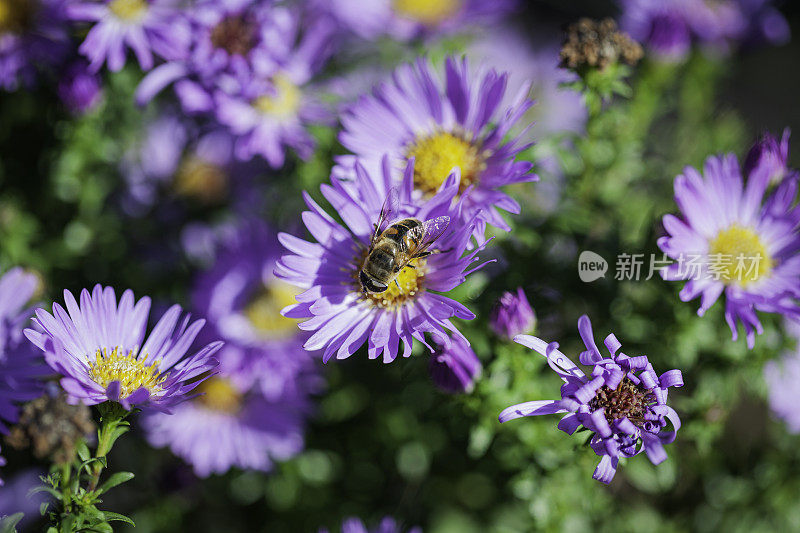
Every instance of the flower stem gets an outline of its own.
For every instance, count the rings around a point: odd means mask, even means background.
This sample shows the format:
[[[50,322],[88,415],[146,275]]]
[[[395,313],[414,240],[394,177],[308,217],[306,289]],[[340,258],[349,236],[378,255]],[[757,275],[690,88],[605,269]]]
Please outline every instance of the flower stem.
[[[104,465],[106,456],[110,451],[116,439],[127,431],[127,424],[123,425],[124,420],[129,413],[118,404],[112,402],[108,402],[100,405],[101,419],[101,426],[98,432],[98,443],[95,454],[95,459],[98,459],[93,464],[92,472],[88,488],[89,493],[94,491],[97,487]]]

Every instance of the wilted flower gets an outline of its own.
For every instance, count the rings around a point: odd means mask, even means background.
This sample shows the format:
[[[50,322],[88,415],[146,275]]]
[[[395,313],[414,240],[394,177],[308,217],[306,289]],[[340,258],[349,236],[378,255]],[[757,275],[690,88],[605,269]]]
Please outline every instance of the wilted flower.
[[[41,378],[46,372],[40,356],[26,340],[23,335],[23,328],[32,315],[32,308],[28,307],[39,285],[38,277],[19,268],[12,268],[0,277],[0,434],[7,434],[9,430],[8,425],[18,422],[20,404],[38,397],[44,390]],[[4,465],[4,459],[0,456],[0,466]]]
[[[68,67],[61,75],[58,86],[58,94],[62,101],[69,110],[79,114],[88,112],[95,108],[101,101],[103,97],[103,91],[100,78],[96,73],[90,71],[87,64],[82,61],[77,61]]]
[[[149,407],[168,412],[169,408],[187,399],[190,392],[202,382],[200,378],[215,368],[219,362],[212,356],[221,348],[222,342],[210,343],[190,356],[186,354],[204,324],[204,320],[190,321],[188,314],[179,322],[181,307],[177,305],[169,307],[145,340],[145,334],[150,305],[148,296],[135,301],[132,291],[126,289],[118,304],[114,289],[97,284],[91,293],[85,289],[81,293],[79,306],[71,292],[64,290],[66,311],[57,303],[53,303],[53,315],[42,309],[37,309],[33,323],[42,330],[26,329],[25,334],[43,353],[51,368],[62,375],[61,384],[71,401],[92,405],[108,401],[118,402],[127,410],[137,407]]]
[[[788,164],[790,129],[785,128],[780,141],[767,131],[754,145],[749,151],[744,163],[744,175],[749,176],[755,172],[764,172],[768,175],[770,183],[776,184],[780,182],[791,173]]]
[[[578,330],[587,349],[579,355],[580,364],[594,367],[588,376],[558,349],[558,343],[548,343],[536,337],[521,334],[514,340],[546,357],[549,365],[563,380],[560,400],[531,401],[511,406],[500,412],[499,421],[504,422],[526,416],[565,413],[558,425],[559,429],[571,435],[581,426],[592,432],[589,444],[601,459],[592,478],[607,484],[614,478],[620,457],[632,457],[644,451],[653,464],[659,464],[667,458],[663,445],[673,441],[680,426],[680,420],[676,412],[666,404],[669,387],[682,387],[683,379],[680,370],[673,370],[657,375],[646,356],[630,357],[619,351],[621,344],[612,333],[603,341],[611,357],[603,357],[595,343],[589,318],[584,315],[578,320]],[[670,431],[666,429],[669,423],[674,428]]]
[[[0,17],[0,87],[6,90],[16,90],[20,84],[29,85],[34,81],[38,68],[44,66],[52,66],[61,61],[67,54],[70,48],[65,17],[63,0],[4,0],[2,6],[3,11]]]
[[[339,136],[342,144],[354,153],[356,157],[341,157],[339,161],[343,168],[352,167],[355,158],[364,165],[380,192],[383,188],[381,173],[383,156],[388,153],[392,182],[398,182],[409,158],[414,158],[413,200],[431,198],[456,167],[460,168],[459,193],[463,195],[463,219],[470,219],[479,213],[475,236],[483,238],[486,223],[508,231],[510,227],[503,219],[498,209],[519,213],[520,205],[499,189],[504,185],[537,180],[536,176],[529,173],[532,167],[530,161],[515,161],[516,156],[530,146],[521,141],[524,132],[507,142],[503,139],[533,104],[528,98],[528,83],[521,88],[511,103],[503,104],[508,75],[491,70],[469,70],[467,60],[448,57],[445,63],[445,81],[437,79],[428,61],[424,57],[396,69],[390,82],[377,86],[371,96],[364,96],[341,117],[343,129]]]
[[[515,293],[506,291],[495,304],[490,317],[490,326],[496,334],[511,339],[518,335],[532,333],[536,324],[536,316],[528,301],[523,289],[519,287]]]
[[[736,156],[732,155],[707,158],[703,175],[690,166],[674,180],[675,197],[685,219],[666,214],[662,222],[668,235],[660,238],[658,244],[662,251],[677,262],[661,271],[663,278],[671,281],[689,280],[679,294],[684,302],[702,295],[698,316],[702,316],[724,292],[726,297],[725,316],[735,340],[737,336],[737,322],[741,322],[746,332],[748,346],[753,348],[756,333],[763,332],[756,311],[780,313],[800,321],[800,307],[796,300],[800,295],[800,234],[798,228],[800,209],[796,204],[797,180],[784,180],[768,198],[763,198],[770,178],[767,167],[752,173],[744,185]]]
[[[617,30],[616,22],[611,17],[598,22],[588,18],[584,18],[569,26],[566,40],[561,50],[560,54],[562,65],[574,69],[585,67],[594,67],[602,69],[611,64],[618,63],[625,63],[634,66],[641,58],[643,53],[640,45],[634,41],[626,34]]]
[[[134,53],[142,70],[149,71],[154,65],[154,54],[166,59],[171,59],[182,54],[188,44],[189,34],[189,27],[179,16],[180,12],[176,0],[107,0],[100,2],[78,1],[68,3],[67,12],[71,19],[81,21],[89,21],[93,24],[79,50],[90,62],[90,70],[97,71],[105,62],[111,71],[120,71],[126,62],[126,52],[129,47]]]
[[[49,459],[58,464],[69,464],[74,458],[76,444],[94,432],[95,427],[89,408],[83,404],[69,405],[66,401],[66,396],[55,383],[50,382],[47,393],[21,407],[18,423],[12,427],[6,441],[13,447],[19,449],[30,448],[34,456],[40,459]]]
[[[434,196],[420,205],[412,202],[414,172],[413,161],[407,165],[400,190],[400,212],[395,217],[412,217],[422,220],[448,215],[451,221],[446,230],[432,245],[430,250],[439,252],[422,259],[415,259],[396,275],[396,282],[380,293],[365,293],[359,282],[359,276],[374,228],[386,196],[378,191],[389,189],[392,178],[386,159],[380,189],[362,166],[356,164],[354,187],[346,189],[337,181],[321,187],[322,193],[345,222],[345,227],[332,218],[305,193],[304,198],[310,210],[302,214],[303,222],[318,242],[311,243],[288,234],[279,234],[280,241],[291,253],[280,258],[275,271],[278,277],[306,290],[296,297],[298,303],[284,309],[284,316],[297,319],[309,319],[298,325],[302,330],[314,332],[304,345],[307,350],[324,349],[323,358],[325,362],[335,355],[339,359],[347,358],[366,342],[370,359],[382,354],[384,362],[392,362],[398,354],[399,342],[403,341],[403,357],[410,356],[414,338],[432,349],[425,339],[425,333],[429,333],[435,342],[449,347],[450,339],[444,330],[450,330],[453,336],[463,337],[450,321],[451,316],[471,320],[475,315],[458,302],[432,291],[446,292],[463,283],[467,275],[478,267],[467,270],[474,261],[479,248],[465,254],[475,223],[475,217],[461,222],[463,199],[453,204],[459,189],[459,174],[453,173]]]
[[[449,347],[437,346],[429,361],[429,373],[434,384],[446,392],[453,393],[468,393],[473,390],[475,382],[481,374],[482,366],[480,361],[467,341],[459,337],[454,337]]]
[[[800,345],[794,352],[785,355],[780,362],[776,361],[770,361],[765,365],[764,374],[769,390],[769,404],[774,415],[785,422],[790,433],[800,433],[800,411],[797,410],[800,403],[800,357]]]
[[[353,517],[347,518],[342,522],[340,533],[403,533],[404,529],[392,518],[387,516],[383,518],[376,527],[369,529],[367,527],[361,519]],[[407,530],[407,533],[422,533],[422,528],[415,527]],[[328,533],[329,529],[321,528],[318,533]]]
[[[486,27],[514,10],[518,3],[516,0],[495,0],[491,2],[476,0],[375,0],[368,2],[357,0],[321,0],[320,7],[327,10],[339,24],[344,33],[352,33],[364,39],[373,40],[381,36],[388,36],[398,40],[406,40],[421,36],[442,34],[463,31],[471,26]]]

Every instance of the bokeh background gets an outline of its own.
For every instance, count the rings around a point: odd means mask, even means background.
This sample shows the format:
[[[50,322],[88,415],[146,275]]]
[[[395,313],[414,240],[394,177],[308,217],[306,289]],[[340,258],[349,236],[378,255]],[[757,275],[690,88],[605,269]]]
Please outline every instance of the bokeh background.
[[[523,214],[509,218],[514,230],[497,238],[481,257],[498,259],[456,290],[479,318],[459,324],[484,366],[472,393],[453,395],[438,390],[428,377],[428,354],[417,348],[413,357],[386,365],[361,354],[318,367],[325,384],[314,395],[302,452],[266,473],[236,470],[202,479],[168,450],[149,447],[140,427],[119,441],[108,460],[113,469],[136,472],[136,479],[107,495],[105,507],[132,516],[138,532],[205,531],[315,531],[320,527],[337,528],[345,516],[359,516],[372,525],[385,515],[436,533],[492,531],[785,531],[800,530],[800,439],[769,411],[763,366],[795,347],[779,317],[764,317],[765,329],[754,350],[731,340],[719,303],[703,318],[696,317],[696,303],[680,303],[677,284],[660,281],[616,281],[611,274],[591,284],[580,282],[576,268],[578,251],[590,249],[610,259],[621,253],[656,253],[662,214],[675,212],[671,182],[685,165],[700,166],[708,155],[731,151],[743,159],[751,143],[765,130],[777,135],[787,126],[800,133],[800,3],[780,4],[794,37],[782,46],[746,46],[716,58],[696,49],[683,63],[664,65],[647,56],[630,76],[631,97],[617,99],[578,136],[549,135],[524,155],[535,162],[543,182],[509,188],[523,204]],[[59,299],[62,288],[77,291],[98,282],[188,306],[191,284],[210,263],[206,250],[187,247],[186,228],[216,228],[246,209],[278,229],[300,232],[301,190],[320,200],[319,185],[328,179],[334,155],[346,152],[336,141],[337,125],[314,128],[317,149],[307,162],[291,156],[279,171],[253,162],[244,207],[230,199],[208,202],[164,188],[152,205],[130,210],[122,161],[141,143],[148,123],[175,109],[168,96],[142,109],[132,99],[142,74],[130,60],[122,72],[102,74],[105,94],[101,107],[85,114],[70,113],[58,98],[52,80],[0,95],[0,262],[34,269],[45,282],[41,301]],[[499,425],[496,416],[506,406],[526,400],[557,397],[560,383],[541,357],[490,332],[487,317],[502,292],[522,286],[538,316],[537,336],[560,342],[564,353],[578,354],[577,316],[588,313],[600,338],[613,330],[628,352],[645,352],[659,371],[680,367],[687,385],[670,397],[684,423],[665,463],[655,468],[643,456],[626,461],[610,487],[590,479],[597,459],[580,435],[569,437],[555,428],[556,420],[542,417]],[[621,8],[611,1],[524,1],[520,14],[503,21],[528,38],[532,49],[555,54],[565,25],[582,17],[618,17]],[[385,70],[423,53],[437,61],[446,53],[466,50],[474,36],[459,36],[422,44],[372,43],[366,58],[334,54],[324,76],[333,81],[344,70]],[[5,479],[48,466],[4,445]],[[790,166],[800,166],[800,150],[796,141],[791,145]]]

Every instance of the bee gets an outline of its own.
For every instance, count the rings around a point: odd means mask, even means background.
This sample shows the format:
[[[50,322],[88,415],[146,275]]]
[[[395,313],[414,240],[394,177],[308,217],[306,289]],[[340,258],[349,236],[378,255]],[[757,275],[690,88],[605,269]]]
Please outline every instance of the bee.
[[[398,211],[399,202],[397,189],[392,187],[383,205],[370,242],[365,259],[359,272],[359,280],[365,293],[383,293],[393,281],[399,287],[396,277],[406,266],[415,267],[409,263],[415,259],[426,257],[434,253],[428,249],[446,230],[450,221],[449,216],[440,216],[423,222],[414,218],[404,218],[385,227],[387,221],[392,219]]]

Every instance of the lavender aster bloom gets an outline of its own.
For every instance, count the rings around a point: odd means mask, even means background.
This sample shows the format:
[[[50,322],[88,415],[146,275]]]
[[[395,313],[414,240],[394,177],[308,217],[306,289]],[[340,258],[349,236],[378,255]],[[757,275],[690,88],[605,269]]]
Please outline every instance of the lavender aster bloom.
[[[479,377],[482,371],[482,364],[468,343],[460,337],[456,337],[451,340],[451,345],[446,348],[439,345],[432,355],[429,364],[429,371],[432,381],[443,391],[455,394],[460,393],[468,393],[473,390],[475,382]]]
[[[392,180],[386,159],[380,188],[375,188],[375,182],[358,163],[355,170],[356,180],[354,189],[345,189],[339,182],[321,186],[322,193],[345,222],[343,227],[304,193],[304,198],[310,210],[303,213],[303,222],[318,242],[311,243],[288,234],[279,234],[279,240],[290,252],[278,261],[275,272],[278,277],[306,290],[296,298],[298,303],[284,309],[283,316],[307,320],[299,325],[302,330],[314,332],[304,345],[307,350],[324,349],[323,358],[325,362],[335,355],[339,359],[347,358],[366,342],[369,358],[377,358],[382,352],[384,363],[394,361],[402,339],[404,357],[410,356],[414,338],[433,350],[424,337],[429,332],[435,342],[449,348],[451,341],[445,330],[450,330],[454,337],[463,337],[450,321],[451,316],[471,320],[476,316],[460,303],[437,293],[451,290],[465,281],[465,277],[479,266],[468,270],[480,247],[464,255],[474,229],[475,217],[463,223],[451,223],[430,249],[440,251],[423,259],[415,259],[396,276],[397,282],[381,293],[365,293],[357,278],[364,261],[373,230],[386,196],[378,191],[388,188]],[[400,216],[425,220],[439,216],[449,216],[451,220],[461,220],[462,201],[452,205],[459,188],[459,175],[455,171],[435,195],[420,206],[411,201],[414,174],[413,163],[408,162],[400,190]]]
[[[398,40],[407,40],[421,36],[451,33],[463,31],[473,25],[483,27],[496,21],[514,10],[517,5],[516,0],[497,0],[488,3],[477,0],[374,0],[367,2],[356,0],[331,0],[320,2],[322,8],[326,8],[341,27],[345,33],[352,33],[364,39],[373,40],[381,36],[388,36]]]
[[[19,404],[36,398],[43,393],[43,383],[41,379],[44,373],[41,358],[23,336],[23,328],[32,315],[32,309],[28,305],[39,285],[38,280],[35,275],[26,272],[20,268],[13,268],[0,277],[0,434],[6,434],[9,430],[8,425],[17,422],[19,415]],[[0,455],[0,467],[6,463]]]
[[[519,142],[525,132],[507,143],[503,138],[533,103],[527,98],[528,86],[523,86],[509,105],[502,105],[509,75],[491,70],[470,71],[467,61],[448,56],[445,66],[445,83],[436,80],[427,60],[422,58],[396,69],[391,82],[376,87],[372,96],[364,96],[342,117],[343,129],[339,139],[359,160],[373,177],[379,177],[383,155],[388,152],[394,180],[400,175],[408,158],[415,158],[413,181],[415,199],[428,198],[436,192],[455,166],[460,169],[459,191],[464,193],[464,216],[468,219],[481,212],[475,236],[482,236],[487,222],[506,231],[510,229],[497,209],[503,209],[517,214],[520,209],[519,204],[499,189],[504,185],[537,180],[536,176],[529,173],[533,165],[526,161],[514,161],[517,154],[529,146]],[[352,166],[352,158],[342,157],[339,162],[345,167]]]
[[[238,377],[241,382],[248,378],[247,387],[257,383],[262,395],[268,399],[276,401],[287,395],[304,397],[318,388],[313,358],[302,348],[303,340],[296,321],[281,315],[281,310],[294,302],[299,289],[275,277],[273,272],[283,250],[274,234],[261,222],[253,221],[239,225],[217,252],[217,259],[213,266],[198,278],[193,293],[193,303],[196,310],[207,318],[215,336],[227,343],[220,353],[220,359],[235,361],[248,365],[251,371]]]
[[[737,322],[741,322],[746,332],[748,347],[754,347],[755,334],[763,331],[755,311],[779,313],[800,321],[800,252],[800,236],[798,229],[800,210],[795,201],[797,180],[784,180],[769,197],[764,198],[769,179],[768,167],[750,175],[746,186],[743,182],[736,156],[732,155],[707,158],[703,175],[690,166],[675,181],[675,197],[685,219],[666,214],[662,222],[668,235],[657,240],[661,250],[677,262],[662,271],[662,277],[670,281],[689,280],[679,294],[683,302],[702,296],[698,315],[702,316],[724,292],[726,297],[725,316],[735,340],[737,336]]]
[[[171,59],[183,54],[188,43],[189,27],[179,16],[179,8],[176,0],[106,0],[102,2],[79,1],[68,4],[68,16],[74,20],[91,21],[93,24],[79,50],[90,62],[90,70],[97,71],[105,62],[111,71],[118,71],[126,64],[126,48],[132,49],[142,70],[148,71],[154,66],[154,54],[166,59]]]
[[[368,529],[362,520],[354,517],[346,518],[341,525],[341,533],[403,533],[404,529],[392,518],[387,516],[383,518],[379,524],[374,528]],[[422,528],[415,527],[408,530],[407,533],[422,533]],[[321,528],[318,533],[328,533],[327,528]]]
[[[780,363],[776,361],[770,361],[765,365],[764,374],[769,390],[769,402],[771,410],[775,415],[786,423],[789,433],[800,433],[800,412],[797,408],[800,398],[800,389],[798,385],[800,381],[800,346],[795,352],[785,355]]]
[[[174,305],[167,310],[146,338],[145,334],[150,305],[148,296],[135,301],[132,291],[126,289],[118,303],[114,290],[97,284],[91,293],[84,288],[80,296],[80,307],[70,291],[64,291],[66,309],[54,302],[52,315],[43,309],[37,309],[33,321],[42,332],[27,328],[24,333],[33,344],[44,352],[47,364],[63,376],[60,383],[72,401],[92,405],[108,401],[118,402],[125,408],[148,407],[169,413],[169,408],[187,399],[189,394],[219,362],[212,356],[221,348],[222,342],[210,343],[192,355],[185,356],[204,324],[204,320],[191,321],[188,315],[179,321],[182,307]]]
[[[774,44],[785,42],[789,36],[789,26],[785,19],[771,4],[769,0],[622,0],[623,12],[621,27],[638,41],[646,44],[657,54],[668,60],[682,59],[688,52],[692,42],[697,42],[725,52],[732,44],[746,41],[765,40]]]
[[[69,66],[62,74],[58,86],[58,94],[65,106],[74,113],[81,114],[91,111],[103,100],[103,90],[99,76],[89,70],[88,65],[82,61],[78,61]]]
[[[34,81],[37,67],[54,65],[63,59],[69,49],[69,43],[62,0],[4,0],[0,14],[0,87],[6,90],[15,90],[20,84],[29,85]]]
[[[495,304],[490,317],[490,327],[497,335],[511,339],[518,335],[532,333],[536,325],[536,316],[528,301],[523,289],[519,287],[515,293],[506,291]]]
[[[148,440],[154,447],[168,446],[177,455],[192,464],[198,476],[206,477],[212,474],[221,474],[234,467],[264,471],[270,470],[276,460],[286,460],[302,451],[304,425],[309,405],[305,397],[287,391],[273,398],[268,398],[253,383],[252,375],[255,369],[249,362],[233,359],[221,351],[219,373],[205,381],[196,390],[202,394],[175,407],[173,414],[149,413],[143,420]]]
[[[581,426],[593,432],[589,445],[601,459],[592,478],[607,484],[614,478],[620,457],[632,457],[644,451],[652,463],[657,465],[667,458],[663,445],[673,441],[680,426],[680,420],[676,412],[667,405],[668,388],[683,386],[681,370],[671,370],[658,376],[646,356],[630,357],[619,351],[621,344],[612,333],[603,341],[611,357],[603,357],[595,343],[589,318],[585,315],[578,320],[578,330],[587,349],[579,355],[581,365],[594,366],[588,376],[558,349],[558,343],[548,343],[536,337],[525,335],[516,336],[515,341],[545,356],[549,365],[563,380],[560,400],[531,401],[508,407],[499,414],[499,421],[504,422],[526,416],[565,413],[558,425],[559,429],[571,435]],[[669,422],[674,427],[671,431],[666,429]]]
[[[755,172],[766,172],[771,183],[777,184],[790,174],[788,163],[790,128],[785,128],[780,141],[767,131],[754,145],[749,151],[744,164],[744,174],[748,176]]]

